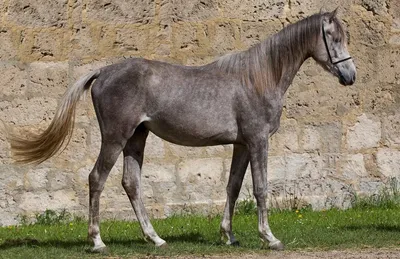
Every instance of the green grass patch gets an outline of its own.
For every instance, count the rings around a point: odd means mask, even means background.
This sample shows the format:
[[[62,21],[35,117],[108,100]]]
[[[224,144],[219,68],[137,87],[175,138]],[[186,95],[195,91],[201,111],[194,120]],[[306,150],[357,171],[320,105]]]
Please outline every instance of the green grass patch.
[[[271,213],[269,220],[272,229],[276,236],[284,242],[287,249],[292,250],[309,248],[314,249],[332,249],[374,247],[400,247],[400,207],[392,208],[360,208],[345,210],[332,210],[316,212],[308,209],[293,211],[283,211]],[[189,255],[218,254],[252,252],[267,253],[261,246],[257,232],[257,215],[242,213],[234,217],[234,231],[241,245],[240,247],[229,247],[223,244],[220,240],[219,232],[220,216],[211,217],[197,216],[176,216],[161,220],[152,220],[156,230],[169,244],[168,249],[156,249],[153,244],[145,242],[142,236],[138,222],[110,221],[103,221],[101,225],[102,236],[104,241],[109,247],[111,256],[125,257],[134,256],[159,255],[171,256],[176,255]],[[0,258],[90,258],[99,256],[85,252],[90,246],[87,240],[87,223],[80,220],[74,220],[68,223],[63,220],[51,220],[44,223],[0,228]]]

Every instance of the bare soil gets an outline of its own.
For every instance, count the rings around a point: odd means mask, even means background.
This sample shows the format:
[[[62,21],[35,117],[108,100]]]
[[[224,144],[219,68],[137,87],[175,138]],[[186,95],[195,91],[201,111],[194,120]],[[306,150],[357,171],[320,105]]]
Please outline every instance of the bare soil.
[[[317,259],[321,258],[350,259],[400,259],[400,246],[395,248],[375,249],[370,248],[364,249],[334,250],[326,251],[295,251],[271,252],[248,254],[240,254],[218,255],[214,255],[210,256],[206,255],[202,256],[179,256],[174,258],[183,259],[203,258],[210,259],[258,259],[262,258],[275,259]],[[168,257],[148,256],[147,258],[170,258]]]

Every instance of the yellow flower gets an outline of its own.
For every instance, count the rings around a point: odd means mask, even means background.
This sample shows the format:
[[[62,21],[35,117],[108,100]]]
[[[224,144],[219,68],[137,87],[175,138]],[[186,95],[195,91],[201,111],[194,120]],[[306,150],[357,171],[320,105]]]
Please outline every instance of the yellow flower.
[[[298,216],[298,218],[302,218],[303,217],[300,213]]]
[[[299,210],[296,210],[295,213],[299,213]]]

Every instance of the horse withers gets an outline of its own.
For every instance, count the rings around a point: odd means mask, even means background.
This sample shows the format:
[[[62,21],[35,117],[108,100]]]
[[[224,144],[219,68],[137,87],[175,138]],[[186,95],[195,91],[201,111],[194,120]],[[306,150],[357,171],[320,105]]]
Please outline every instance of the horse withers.
[[[227,189],[227,199],[221,224],[221,231],[228,244],[238,243],[232,231],[232,217],[247,166],[250,162],[253,185],[253,192],[256,199],[258,211],[258,229],[261,239],[272,249],[283,250],[283,244],[274,236],[269,227],[266,202],[267,188],[267,171],[268,139],[279,127],[284,95],[303,62],[310,57],[337,78],[342,85],[350,85],[355,82],[356,68],[347,50],[345,32],[335,12],[318,13],[286,27],[279,32],[245,51],[224,56],[209,64],[202,66],[181,66],[138,58],[129,59],[91,72],[81,78],[65,93],[49,127],[41,134],[25,139],[11,133],[8,138],[16,160],[25,163],[41,163],[56,154],[70,138],[73,130],[76,105],[81,95],[91,87],[92,99],[101,132],[101,149],[97,160],[89,176],[89,236],[94,243],[93,251],[103,251],[106,247],[101,238],[99,224],[99,198],[111,169],[122,151],[124,158],[122,184],[129,198],[145,236],[157,246],[163,246],[167,243],[157,235],[149,219],[141,198],[141,171],[145,144],[149,131],[167,141],[184,146],[202,146],[226,144],[234,144],[232,161]]]

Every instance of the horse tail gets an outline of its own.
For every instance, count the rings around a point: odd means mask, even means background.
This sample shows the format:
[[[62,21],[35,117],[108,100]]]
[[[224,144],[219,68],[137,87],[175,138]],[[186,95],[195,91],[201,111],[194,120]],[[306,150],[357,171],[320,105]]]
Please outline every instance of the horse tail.
[[[72,136],[73,129],[74,127],[76,106],[82,94],[90,88],[91,84],[100,74],[100,70],[96,70],[82,77],[66,91],[61,100],[51,123],[43,133],[37,135],[33,134],[26,138],[20,136],[14,133],[8,132],[7,138],[10,144],[14,159],[17,163],[38,164],[43,162],[56,154],[66,142],[65,148],[67,146]]]

